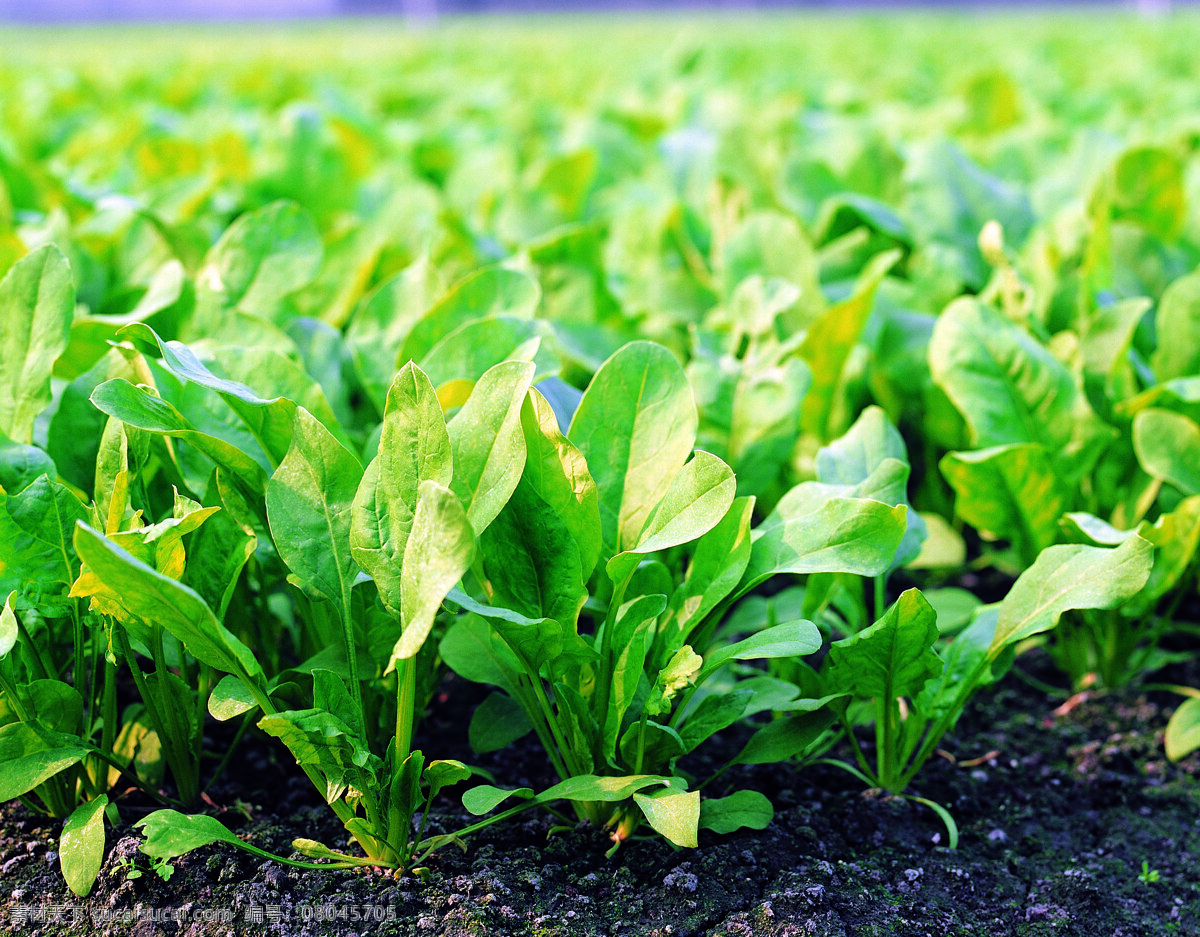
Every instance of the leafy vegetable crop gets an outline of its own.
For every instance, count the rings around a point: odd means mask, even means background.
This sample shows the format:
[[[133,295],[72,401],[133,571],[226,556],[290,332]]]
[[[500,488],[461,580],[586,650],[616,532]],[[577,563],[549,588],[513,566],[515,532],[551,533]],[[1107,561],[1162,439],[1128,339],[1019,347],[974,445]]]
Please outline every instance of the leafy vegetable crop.
[[[1029,22],[999,20],[987,43],[960,25],[823,19],[820,46],[790,22],[742,25],[663,46],[644,31],[610,26],[600,44],[558,25],[518,30],[500,57],[468,27],[421,36],[351,28],[353,57],[305,36],[284,48],[232,40],[214,61],[157,54],[90,66],[71,43],[28,42],[0,63],[0,792],[63,821],[60,856],[66,883],[86,895],[103,864],[106,835],[129,791],[156,809],[139,821],[154,868],[214,841],[261,854],[201,808],[248,733],[289,753],[345,828],[352,845],[296,841],[293,864],[419,871],[436,850],[528,809],[606,829],[614,848],[647,830],[679,846],[772,820],[772,807],[738,766],[835,760],[866,784],[931,805],[955,833],[950,812],[919,794],[922,765],[945,745],[969,701],[1044,648],[1070,691],[1135,682],[1183,696],[1165,737],[1172,760],[1200,748],[1200,691],[1180,684],[1171,668],[1195,658],[1200,506],[1200,261],[1194,136],[1183,110],[1194,89],[1171,63],[1190,60],[1196,23],[1128,24],[1119,46],[1079,19],[1044,23],[1045,58],[996,58],[1026,43]],[[539,791],[432,749],[420,723],[447,674],[488,688],[463,732],[480,757],[528,737],[556,780]],[[430,813],[452,788],[469,816],[454,832],[429,833]],[[1085,95],[1077,72],[1100,48],[1121,64]]]

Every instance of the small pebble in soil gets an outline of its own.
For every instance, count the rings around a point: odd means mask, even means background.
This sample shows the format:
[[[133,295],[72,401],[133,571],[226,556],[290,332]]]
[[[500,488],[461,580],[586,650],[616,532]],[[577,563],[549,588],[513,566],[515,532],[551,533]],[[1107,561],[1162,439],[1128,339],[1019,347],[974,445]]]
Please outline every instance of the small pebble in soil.
[[[995,842],[1006,842],[1008,838],[1007,834],[1002,830],[997,828],[989,832],[988,839]]]

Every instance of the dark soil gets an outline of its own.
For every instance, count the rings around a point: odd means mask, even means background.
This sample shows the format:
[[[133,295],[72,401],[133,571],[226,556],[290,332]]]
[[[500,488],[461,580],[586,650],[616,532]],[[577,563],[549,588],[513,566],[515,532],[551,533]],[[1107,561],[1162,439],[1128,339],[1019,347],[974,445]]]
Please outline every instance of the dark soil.
[[[222,847],[206,847],[178,860],[168,882],[153,873],[130,827],[118,830],[93,895],[76,900],[63,885],[56,857],[58,826],[13,804],[0,811],[0,933],[39,935],[103,934],[138,937],[256,935],[629,935],[633,937],[783,935],[1071,935],[1111,937],[1200,934],[1200,755],[1171,766],[1162,754],[1162,731],[1177,696],[1130,691],[1089,698],[1056,715],[1060,703],[1012,677],[973,705],[944,747],[967,766],[938,756],[919,777],[914,791],[950,807],[963,833],[957,851],[946,848],[947,833],[931,810],[910,801],[865,793],[849,775],[824,765],[800,771],[778,765],[728,775],[727,783],[761,789],[777,803],[776,819],[767,830],[720,837],[703,833],[699,850],[675,850],[658,840],[630,841],[610,861],[604,834],[584,827],[550,833],[554,819],[541,816],[492,828],[472,838],[465,853],[452,848],[434,857],[426,882],[374,872],[306,872]],[[229,826],[264,848],[287,854],[296,835],[341,844],[346,836],[303,778],[268,744],[250,742],[237,757],[242,771],[212,792]],[[464,756],[465,718],[452,683],[426,722],[427,750],[443,757]],[[485,763],[509,784],[551,782],[533,748]],[[455,826],[452,797],[433,825]],[[126,822],[143,812],[131,798],[120,805]],[[234,804],[249,805],[250,819],[242,818]],[[1179,682],[1200,678],[1194,667]]]

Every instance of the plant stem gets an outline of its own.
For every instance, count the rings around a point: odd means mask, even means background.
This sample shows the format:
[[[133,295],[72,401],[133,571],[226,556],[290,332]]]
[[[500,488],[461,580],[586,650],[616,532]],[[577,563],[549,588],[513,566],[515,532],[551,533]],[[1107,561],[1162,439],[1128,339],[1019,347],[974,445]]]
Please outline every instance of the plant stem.
[[[415,661],[412,657],[396,661],[397,687],[397,707],[395,728],[397,763],[402,764],[409,756],[411,749],[414,711],[416,698],[416,674]]]

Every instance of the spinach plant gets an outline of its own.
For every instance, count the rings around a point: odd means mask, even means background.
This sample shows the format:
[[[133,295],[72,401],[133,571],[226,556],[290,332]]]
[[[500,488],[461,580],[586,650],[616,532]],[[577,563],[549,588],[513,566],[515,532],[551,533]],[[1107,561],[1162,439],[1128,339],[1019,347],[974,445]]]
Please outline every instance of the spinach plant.
[[[876,576],[889,567],[905,529],[905,508],[867,497],[799,487],[783,497],[768,518],[753,526],[753,497],[737,498],[734,474],[722,460],[694,447],[698,420],[692,390],[676,358],[660,346],[637,341],[620,349],[595,373],[564,435],[549,404],[533,389],[524,402],[511,439],[526,455],[511,496],[483,531],[469,588],[450,593],[449,601],[464,613],[440,642],[441,657],[461,676],[498,687],[473,716],[470,738],[479,749],[497,748],[534,730],[561,780],[558,791],[602,783],[622,796],[578,797],[577,816],[609,829],[616,847],[644,822],[679,845],[694,845],[699,827],[725,830],[770,820],[769,803],[747,791],[702,802],[676,763],[716,733],[745,716],[786,703],[809,713],[820,709],[825,700],[798,700],[799,689],[764,676],[727,682],[734,661],[800,656],[820,648],[815,625],[802,619],[757,628],[741,641],[718,635],[718,626],[738,600],[772,577],[784,573],[845,572]],[[506,791],[486,785],[469,791],[463,802],[474,812],[486,812],[510,796],[533,798],[532,790]],[[815,720],[790,722],[767,760],[786,758],[810,739]]]

